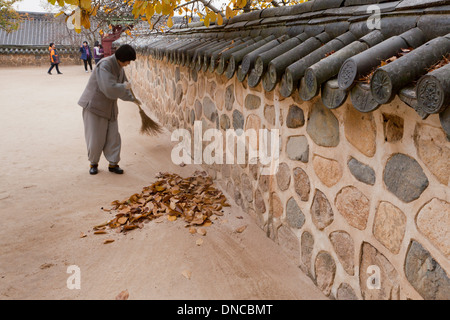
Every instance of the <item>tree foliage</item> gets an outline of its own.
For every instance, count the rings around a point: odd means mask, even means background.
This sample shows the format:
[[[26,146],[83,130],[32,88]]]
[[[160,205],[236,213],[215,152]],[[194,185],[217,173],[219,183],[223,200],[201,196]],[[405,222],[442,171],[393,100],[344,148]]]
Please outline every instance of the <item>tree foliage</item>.
[[[3,31],[10,32],[16,30],[17,30],[18,27],[21,19],[19,15],[13,8],[13,4],[19,0],[0,0],[0,30],[5,30]]]
[[[71,7],[73,11],[68,13],[69,19],[78,20],[75,30],[80,31],[82,27],[89,29],[91,25],[90,19],[94,17],[101,21],[110,25],[119,24],[129,22],[129,26],[141,20],[148,22],[151,28],[155,27],[155,17],[159,17],[156,21],[159,22],[161,17],[165,17],[164,21],[167,27],[171,28],[174,24],[173,19],[174,16],[184,16],[187,22],[193,21],[194,17],[198,17],[207,27],[211,24],[223,25],[224,19],[229,19],[243,12],[249,12],[253,10],[258,10],[269,7],[297,4],[308,0],[229,0],[218,8],[212,2],[212,0],[92,0],[47,0],[50,4],[57,5],[63,8]]]

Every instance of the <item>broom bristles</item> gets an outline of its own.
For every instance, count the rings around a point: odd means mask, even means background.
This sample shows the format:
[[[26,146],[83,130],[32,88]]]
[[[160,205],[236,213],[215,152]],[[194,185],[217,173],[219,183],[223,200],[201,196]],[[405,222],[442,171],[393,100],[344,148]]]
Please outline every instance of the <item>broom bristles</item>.
[[[139,104],[138,106],[139,108],[139,112],[141,117],[142,123],[140,132],[143,134],[151,135],[155,135],[162,132],[162,127],[156,122],[148,116],[146,114]]]
[[[162,132],[162,128],[161,125],[156,122],[148,116],[147,115],[144,111],[141,106],[137,101],[137,99],[132,89],[130,89],[131,92],[135,100],[136,105],[139,107],[139,111],[141,118],[142,123],[140,132],[143,134],[151,135],[155,135]]]

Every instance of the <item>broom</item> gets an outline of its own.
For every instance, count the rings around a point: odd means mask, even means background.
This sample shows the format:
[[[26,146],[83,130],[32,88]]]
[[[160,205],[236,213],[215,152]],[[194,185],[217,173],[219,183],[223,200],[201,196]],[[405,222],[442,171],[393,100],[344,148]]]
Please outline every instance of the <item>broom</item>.
[[[139,112],[141,117],[142,123],[140,132],[143,134],[151,135],[155,135],[162,132],[162,128],[159,124],[149,117],[145,113],[133,92],[131,88],[130,90],[135,100],[134,101],[139,108]]]

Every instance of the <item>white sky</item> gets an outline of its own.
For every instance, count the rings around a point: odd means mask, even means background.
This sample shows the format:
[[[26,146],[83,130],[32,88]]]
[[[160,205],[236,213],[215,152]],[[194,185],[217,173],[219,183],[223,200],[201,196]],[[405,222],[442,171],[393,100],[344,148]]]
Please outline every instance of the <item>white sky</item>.
[[[48,0],[21,0],[14,5],[14,8],[19,11],[40,12],[47,12],[46,8],[46,4],[48,4]],[[218,8],[225,2],[229,2],[225,0],[213,0],[212,3]]]
[[[46,12],[46,9],[41,5],[41,1],[43,3],[48,3],[47,0],[21,0],[14,5],[14,8],[19,11],[39,12]]]

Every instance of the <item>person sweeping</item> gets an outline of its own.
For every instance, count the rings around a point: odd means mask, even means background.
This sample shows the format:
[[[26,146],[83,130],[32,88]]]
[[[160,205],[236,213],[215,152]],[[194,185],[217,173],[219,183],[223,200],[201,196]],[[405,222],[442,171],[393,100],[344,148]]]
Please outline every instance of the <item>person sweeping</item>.
[[[128,81],[123,68],[136,60],[136,52],[132,46],[125,44],[118,48],[114,55],[105,58],[100,61],[94,70],[83,93],[78,102],[79,105],[83,108],[82,113],[84,125],[84,130],[90,168],[89,172],[92,176],[98,173],[98,165],[102,152],[109,163],[108,171],[118,174],[123,174],[124,170],[119,166],[121,146],[121,139],[118,127],[118,109],[117,100],[119,99],[136,103],[140,108],[141,103],[134,95],[131,90],[131,85]],[[159,126],[144,114],[142,120],[155,126],[155,130],[159,132]]]

